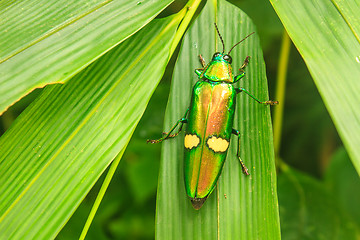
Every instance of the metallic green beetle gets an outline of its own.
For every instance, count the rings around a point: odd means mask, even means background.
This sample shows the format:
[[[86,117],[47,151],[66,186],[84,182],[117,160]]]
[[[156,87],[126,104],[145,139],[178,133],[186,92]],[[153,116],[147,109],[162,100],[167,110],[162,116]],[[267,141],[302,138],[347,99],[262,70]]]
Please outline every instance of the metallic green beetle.
[[[195,73],[199,76],[199,80],[193,88],[191,103],[183,118],[178,121],[168,133],[165,133],[164,137],[157,140],[147,140],[151,143],[157,143],[169,138],[177,136],[182,129],[184,123],[187,123],[187,127],[184,140],[185,153],[184,156],[184,178],[186,191],[191,200],[193,207],[198,210],[204,203],[215,187],[222,170],[226,157],[230,142],[230,137],[232,133],[238,136],[238,143],[237,156],[245,174],[249,175],[248,169],[241,160],[239,155],[240,141],[239,131],[232,128],[233,124],[235,110],[236,96],[239,92],[244,92],[259,103],[269,105],[273,105],[279,103],[276,101],[260,101],[243,88],[234,88],[233,85],[245,75],[244,69],[250,60],[248,55],[240,69],[241,73],[234,77],[231,65],[232,60],[229,54],[234,47],[251,35],[250,34],[231,48],[228,54],[218,52],[214,54],[209,64],[205,65],[204,59],[199,55],[203,68],[201,69],[196,69]],[[224,43],[215,23],[215,26],[224,48]],[[181,124],[177,132],[173,135],[172,133],[180,123]]]

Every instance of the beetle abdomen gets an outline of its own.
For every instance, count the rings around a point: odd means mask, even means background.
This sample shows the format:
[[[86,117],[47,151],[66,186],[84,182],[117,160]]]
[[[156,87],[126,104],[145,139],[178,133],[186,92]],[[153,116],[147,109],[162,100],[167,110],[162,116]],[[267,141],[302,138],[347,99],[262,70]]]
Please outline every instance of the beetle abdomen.
[[[222,169],[226,156],[229,145],[234,115],[236,93],[231,84],[216,82],[198,81],[195,85],[193,89],[192,99],[189,111],[189,120],[184,141],[185,150],[184,167],[185,185],[188,196],[192,198],[193,206],[200,208],[207,196],[211,193],[215,186]]]

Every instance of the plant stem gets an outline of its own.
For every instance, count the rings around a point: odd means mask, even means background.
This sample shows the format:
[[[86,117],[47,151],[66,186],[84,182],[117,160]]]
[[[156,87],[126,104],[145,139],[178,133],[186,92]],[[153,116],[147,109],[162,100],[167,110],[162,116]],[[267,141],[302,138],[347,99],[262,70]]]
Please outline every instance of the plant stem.
[[[277,85],[276,89],[275,100],[279,101],[279,105],[274,108],[274,145],[276,161],[278,161],[279,157],[280,146],[281,140],[282,124],[284,107],[285,103],[285,98],[286,78],[289,58],[290,52],[290,45],[291,41],[285,30],[282,37],[282,43],[280,51],[280,55],[278,67]]]
[[[113,176],[115,172],[123,154],[126,148],[126,146],[117,156],[111,164],[111,165],[103,183],[99,192],[92,208],[85,224],[81,234],[78,240],[82,240],[86,238],[85,237],[88,231],[96,213],[108,187]]]

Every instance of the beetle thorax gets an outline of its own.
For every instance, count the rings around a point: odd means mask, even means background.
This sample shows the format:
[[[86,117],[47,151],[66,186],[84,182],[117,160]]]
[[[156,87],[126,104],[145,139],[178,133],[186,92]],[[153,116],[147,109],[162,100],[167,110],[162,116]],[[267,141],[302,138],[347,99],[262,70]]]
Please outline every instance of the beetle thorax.
[[[206,67],[203,72],[201,77],[203,77],[211,81],[216,82],[224,82],[233,83],[234,81],[231,64],[231,56],[220,53],[215,53],[211,61]]]

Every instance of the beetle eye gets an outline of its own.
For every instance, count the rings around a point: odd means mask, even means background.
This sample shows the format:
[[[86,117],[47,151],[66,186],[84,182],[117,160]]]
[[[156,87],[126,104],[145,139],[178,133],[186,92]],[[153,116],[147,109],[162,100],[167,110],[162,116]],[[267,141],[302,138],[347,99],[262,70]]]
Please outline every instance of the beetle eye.
[[[225,60],[231,64],[232,60],[231,56],[227,55],[224,55],[223,58]]]
[[[214,58],[220,55],[220,52],[216,52],[213,56],[213,58]]]

